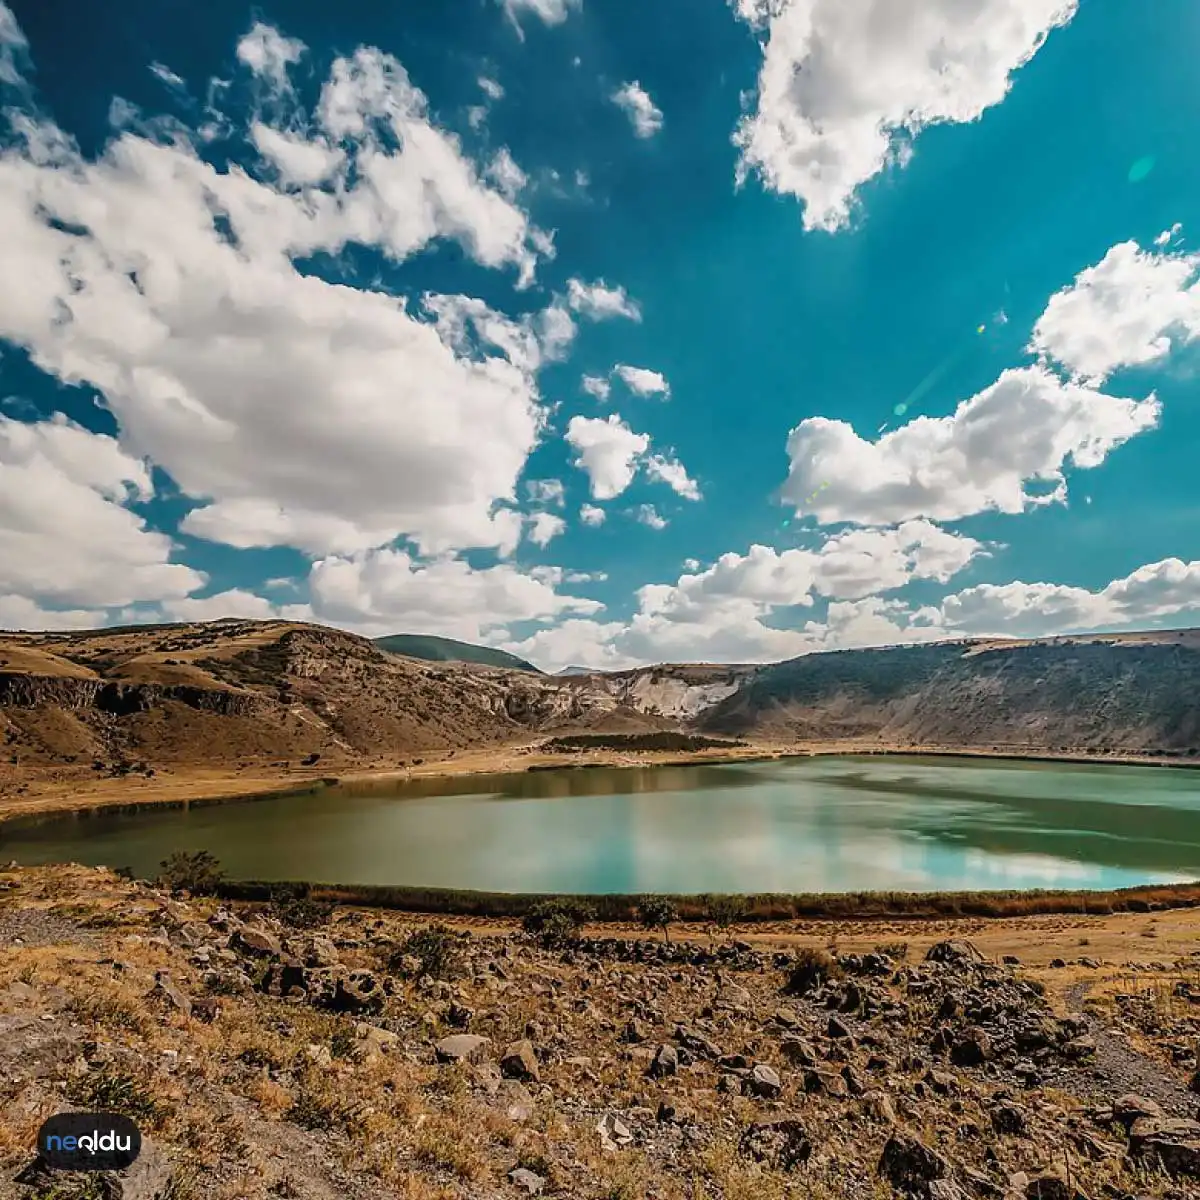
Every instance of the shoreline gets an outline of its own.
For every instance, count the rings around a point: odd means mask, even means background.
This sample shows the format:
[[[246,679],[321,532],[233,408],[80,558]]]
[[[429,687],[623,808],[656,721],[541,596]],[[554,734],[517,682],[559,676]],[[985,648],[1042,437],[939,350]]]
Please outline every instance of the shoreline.
[[[402,784],[422,779],[596,769],[626,769],[750,764],[816,757],[917,757],[1167,768],[1200,770],[1200,760],[1118,754],[1058,753],[984,747],[885,746],[849,742],[749,743],[737,749],[632,752],[615,749],[545,753],[535,743],[493,747],[421,761],[409,766],[337,763],[256,774],[188,767],[153,777],[98,778],[80,769],[73,777],[25,778],[20,794],[0,780],[0,826],[21,827],[56,819],[85,818],[107,812],[128,813],[147,808],[184,808],[303,795],[328,787]]]

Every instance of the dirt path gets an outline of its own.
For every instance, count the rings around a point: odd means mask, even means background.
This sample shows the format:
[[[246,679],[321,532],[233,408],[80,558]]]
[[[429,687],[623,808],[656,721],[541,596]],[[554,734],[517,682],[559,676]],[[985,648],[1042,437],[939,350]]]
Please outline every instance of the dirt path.
[[[1196,1118],[1200,1112],[1200,1098],[1192,1093],[1164,1066],[1133,1048],[1123,1037],[1083,1011],[1083,1003],[1094,982],[1086,980],[1071,985],[1063,995],[1071,1015],[1079,1015],[1087,1022],[1089,1035],[1095,1043],[1096,1051],[1093,1062],[1086,1066],[1064,1071],[1054,1077],[1053,1085],[1072,1092],[1082,1099],[1097,1103],[1109,1103],[1120,1095],[1134,1093],[1155,1101],[1171,1116]]]

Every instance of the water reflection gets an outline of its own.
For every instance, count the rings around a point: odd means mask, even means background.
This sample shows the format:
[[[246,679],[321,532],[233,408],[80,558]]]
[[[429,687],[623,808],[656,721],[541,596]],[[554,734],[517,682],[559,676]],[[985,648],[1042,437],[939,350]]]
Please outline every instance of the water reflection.
[[[1191,771],[964,760],[871,757],[639,769],[595,769],[436,779],[343,787],[316,794],[219,806],[61,821],[0,836],[4,855],[30,862],[69,859],[151,872],[170,850],[206,848],[218,856],[232,877],[455,887],[503,891],[630,892],[912,890],[1069,886],[1105,888],[1200,877],[1200,774]]]

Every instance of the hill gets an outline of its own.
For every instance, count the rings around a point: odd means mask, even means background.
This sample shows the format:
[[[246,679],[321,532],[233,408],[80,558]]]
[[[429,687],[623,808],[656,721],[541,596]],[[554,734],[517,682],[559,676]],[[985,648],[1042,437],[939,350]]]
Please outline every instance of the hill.
[[[1188,630],[1025,641],[969,641],[814,654],[760,669],[735,692],[701,714],[698,727],[711,732],[805,741],[874,740],[891,747],[932,746],[1040,752],[1143,753],[1171,756],[1194,755],[1200,747],[1200,631]]]
[[[458,662],[473,663],[498,668],[542,674],[541,670],[525,660],[501,650],[437,636],[408,634],[396,634],[374,639],[374,644],[387,653],[428,661]]]

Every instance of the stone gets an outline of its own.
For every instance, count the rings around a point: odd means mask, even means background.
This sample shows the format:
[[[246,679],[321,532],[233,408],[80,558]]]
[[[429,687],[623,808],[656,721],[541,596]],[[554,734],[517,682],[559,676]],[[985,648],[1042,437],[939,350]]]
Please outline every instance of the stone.
[[[780,1043],[780,1052],[788,1061],[796,1065],[808,1067],[815,1067],[819,1063],[816,1054],[812,1047],[803,1039],[795,1037],[785,1037]]]
[[[963,1034],[951,1042],[949,1049],[951,1063],[961,1067],[973,1067],[980,1066],[989,1061],[994,1055],[993,1045],[989,1036],[982,1028],[976,1026],[967,1029]]]
[[[969,941],[961,940],[949,940],[933,944],[926,954],[925,961],[959,967],[985,963],[985,959],[981,952]]]
[[[1135,1093],[1127,1093],[1116,1100],[1111,1107],[1114,1119],[1125,1125],[1127,1129],[1141,1117],[1161,1117],[1163,1113],[1161,1106],[1154,1100]]]
[[[743,1085],[743,1089],[746,1094],[765,1099],[776,1099],[782,1094],[782,1082],[777,1072],[767,1064],[756,1064],[751,1070]]]
[[[282,953],[281,943],[277,937],[263,929],[248,925],[234,930],[230,945],[241,953],[254,957],[279,957]]]
[[[536,1109],[535,1101],[531,1093],[522,1083],[511,1079],[501,1081],[496,1091],[496,1100],[498,1106],[508,1119],[519,1125],[531,1119]]]
[[[1026,1132],[1026,1118],[1023,1110],[1013,1104],[1001,1103],[992,1110],[991,1121],[994,1130],[997,1134],[1012,1136],[1023,1136]]]
[[[383,1054],[390,1053],[397,1049],[401,1042],[399,1035],[387,1030],[368,1024],[360,1022],[355,1024],[356,1037],[363,1043],[362,1049],[367,1058],[371,1059]]]
[[[897,1116],[890,1097],[882,1091],[870,1091],[862,1096],[862,1109],[874,1121],[893,1125],[897,1124]]]
[[[928,1191],[928,1185],[947,1176],[948,1170],[945,1160],[917,1138],[895,1131],[885,1145],[877,1167],[878,1173],[890,1182],[898,1190],[911,1192]]]
[[[675,1047],[668,1044],[662,1044],[657,1049],[648,1069],[648,1073],[651,1077],[660,1079],[677,1073],[679,1066],[679,1055]]]
[[[327,1006],[334,1011],[359,1015],[371,1015],[381,1012],[384,1004],[384,995],[376,977],[370,971],[354,971],[337,979],[333,996]]]
[[[481,1059],[490,1042],[489,1038],[470,1034],[456,1034],[442,1039],[435,1044],[435,1053],[439,1062],[448,1063],[464,1061],[476,1062]]]
[[[1157,1162],[1169,1175],[1200,1178],[1200,1122],[1189,1119],[1147,1116],[1136,1119],[1130,1128],[1130,1152],[1132,1156],[1152,1163]]]
[[[168,972],[157,970],[152,994],[154,997],[188,1016],[192,1014],[193,1007],[192,1002],[172,980]]]
[[[1074,1191],[1063,1177],[1056,1173],[1046,1173],[1030,1179],[1026,1185],[1024,1194],[1027,1200],[1074,1200],[1075,1195]]]
[[[644,1021],[635,1017],[628,1022],[623,1031],[622,1040],[631,1044],[639,1044],[648,1040],[652,1034],[650,1028]]]
[[[309,975],[303,964],[297,959],[287,959],[281,962],[274,962],[267,967],[260,984],[261,991],[271,995],[285,996],[308,991]]]
[[[524,1039],[512,1043],[505,1048],[500,1063],[501,1074],[507,1078],[525,1082],[540,1082],[540,1073],[539,1064],[533,1046],[529,1040]]]
[[[607,1114],[597,1123],[596,1130],[600,1137],[602,1149],[608,1151],[620,1149],[630,1144],[633,1140],[633,1136],[627,1125],[617,1116],[613,1114]]]
[[[204,1023],[210,1024],[218,1019],[223,1009],[218,998],[214,996],[199,997],[191,1002],[191,1016]]]
[[[746,1130],[738,1144],[741,1153],[776,1170],[791,1171],[805,1162],[812,1156],[813,1146],[805,1126],[799,1117],[788,1115],[757,1121]]]
[[[828,1021],[827,1026],[827,1032],[829,1037],[833,1039],[851,1039],[853,1035],[849,1027],[838,1016],[831,1016]]]
[[[1083,1061],[1093,1058],[1096,1052],[1096,1043],[1090,1036],[1081,1036],[1068,1041],[1062,1048],[1062,1055],[1070,1061]]]
[[[742,986],[734,984],[724,984],[718,991],[714,1006],[718,1010],[746,1013],[751,1010],[753,1002],[750,993]]]
[[[797,1029],[800,1025],[800,1019],[797,1013],[793,1009],[784,1007],[777,1010],[773,1015],[772,1020],[777,1024],[787,1029]]]
[[[545,1184],[545,1178],[526,1168],[518,1167],[509,1172],[508,1179],[519,1191],[531,1196],[540,1194]]]

